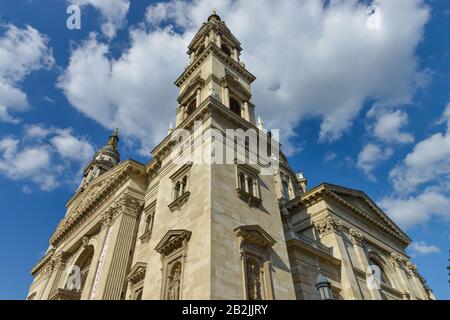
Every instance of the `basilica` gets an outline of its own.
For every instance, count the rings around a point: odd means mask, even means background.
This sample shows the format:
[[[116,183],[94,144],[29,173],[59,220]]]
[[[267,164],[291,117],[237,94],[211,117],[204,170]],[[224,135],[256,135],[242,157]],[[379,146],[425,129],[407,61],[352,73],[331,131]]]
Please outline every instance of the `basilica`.
[[[188,46],[189,63],[175,82],[180,92],[177,102],[175,124],[164,139],[153,149],[151,160],[145,164],[130,160],[121,160],[119,152],[119,130],[114,131],[105,146],[98,150],[84,169],[80,186],[66,204],[66,212],[50,239],[48,251],[32,269],[33,280],[26,299],[33,300],[328,300],[434,300],[433,293],[405,251],[412,240],[364,192],[333,184],[322,184],[309,189],[303,173],[293,171],[281,150],[276,158],[276,169],[270,174],[259,162],[203,163],[192,161],[174,161],[173,150],[185,144],[175,135],[182,129],[192,135],[190,151],[209,149],[214,139],[194,134],[195,123],[201,123],[201,133],[211,129],[223,133],[230,129],[263,133],[272,146],[272,138],[255,116],[251,85],[256,79],[240,59],[242,45],[214,11],[203,24]],[[224,145],[239,153],[251,155],[251,148],[235,148],[233,142],[226,139]]]

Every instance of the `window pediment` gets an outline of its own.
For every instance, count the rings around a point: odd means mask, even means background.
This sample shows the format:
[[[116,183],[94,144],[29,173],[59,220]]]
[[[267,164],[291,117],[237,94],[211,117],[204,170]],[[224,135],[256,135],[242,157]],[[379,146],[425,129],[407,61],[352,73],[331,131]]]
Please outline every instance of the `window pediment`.
[[[191,232],[186,230],[169,230],[163,238],[158,244],[155,248],[157,252],[165,256],[169,255],[170,253],[179,248],[184,246],[189,240],[191,236]]]
[[[135,284],[141,281],[145,278],[147,264],[142,262],[137,262],[130,271],[126,278],[126,280],[132,283],[133,284]]]
[[[247,242],[255,244],[265,248],[269,248],[273,246],[276,242],[263,228],[257,225],[252,226],[241,226],[234,229],[236,236]]]

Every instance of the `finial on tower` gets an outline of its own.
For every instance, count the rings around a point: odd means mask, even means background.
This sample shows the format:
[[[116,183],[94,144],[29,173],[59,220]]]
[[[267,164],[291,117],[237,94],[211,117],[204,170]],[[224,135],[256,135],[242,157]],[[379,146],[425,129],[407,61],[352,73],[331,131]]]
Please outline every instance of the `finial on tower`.
[[[117,148],[117,145],[120,139],[119,138],[119,130],[120,129],[116,128],[113,133],[109,138],[108,144],[114,148]]]
[[[209,17],[208,20],[208,22],[212,20],[216,20],[221,21],[221,19],[219,15],[217,13],[215,8],[213,8],[212,13]]]
[[[171,122],[169,126],[168,135],[171,135],[172,134],[174,130],[173,123]]]

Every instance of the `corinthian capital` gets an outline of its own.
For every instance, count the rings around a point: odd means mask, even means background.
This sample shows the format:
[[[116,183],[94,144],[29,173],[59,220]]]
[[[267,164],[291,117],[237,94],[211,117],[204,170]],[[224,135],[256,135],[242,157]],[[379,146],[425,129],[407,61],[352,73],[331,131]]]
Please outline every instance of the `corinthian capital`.
[[[333,232],[337,232],[340,228],[342,225],[342,221],[339,219],[331,215],[327,215],[327,216],[320,220],[315,222],[314,225],[316,229],[319,233],[321,237]]]
[[[128,194],[124,194],[118,199],[107,209],[102,217],[102,221],[104,226],[112,225],[111,224],[115,219],[115,218],[121,214],[126,214],[135,217],[139,215],[142,209],[144,202]]]
[[[69,254],[65,252],[60,252],[62,253],[57,254],[54,259],[54,266],[55,268],[64,269],[67,263],[69,256]]]
[[[350,228],[350,230],[349,231],[352,243],[355,244],[362,246],[364,243],[364,236],[360,231],[355,228]]]

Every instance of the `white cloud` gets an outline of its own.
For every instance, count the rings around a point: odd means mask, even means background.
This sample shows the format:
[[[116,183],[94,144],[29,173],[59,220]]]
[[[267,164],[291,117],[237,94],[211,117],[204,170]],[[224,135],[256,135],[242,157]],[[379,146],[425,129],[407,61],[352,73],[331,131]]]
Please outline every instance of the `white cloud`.
[[[450,199],[443,194],[436,190],[428,189],[421,193],[415,197],[386,197],[380,201],[380,206],[401,226],[405,228],[411,228],[420,224],[425,224],[433,217],[437,217],[446,220],[450,220]]]
[[[32,190],[28,183],[32,183],[38,186],[41,190],[50,191],[54,189],[62,183],[74,183],[73,176],[77,175],[80,169],[93,154],[93,148],[85,139],[74,136],[70,129],[58,129],[41,127],[36,125],[27,127],[23,139],[19,139],[14,137],[5,137],[0,140],[0,174],[11,180],[18,181],[23,181],[28,184],[23,186],[22,190],[29,194]],[[33,133],[38,133],[33,136],[29,135]]]
[[[109,38],[113,38],[116,34],[117,30],[124,26],[126,17],[130,6],[130,1],[128,0],[67,0],[72,4],[80,6],[85,6],[90,5],[99,10],[105,21],[101,25],[102,32]]]
[[[84,140],[78,138],[72,135],[72,130],[61,130],[57,135],[50,139],[51,144],[54,146],[60,157],[76,161],[83,163],[87,162],[94,154],[94,150],[91,144]]]
[[[432,245],[428,245],[424,242],[422,241],[418,241],[420,242],[414,242],[408,247],[414,252],[412,253],[424,255],[436,253],[442,252],[441,251],[439,247]]]
[[[136,27],[131,30],[131,45],[119,59],[110,59],[107,55],[109,48],[95,39],[90,39],[74,50],[68,67],[59,84],[74,107],[111,130],[117,124],[127,134],[138,138],[147,150],[166,134],[168,125],[175,116],[177,91],[172,82],[182,73],[187,62],[186,49],[188,43],[214,7],[244,46],[243,58],[249,70],[254,72],[258,78],[253,90],[257,113],[262,115],[268,128],[283,128],[283,142],[294,135],[294,129],[300,121],[308,117],[317,117],[322,119],[320,137],[323,141],[338,139],[352,124],[367,99],[374,99],[381,105],[400,105],[409,102],[425,74],[418,69],[415,52],[430,12],[419,0],[379,0],[383,13],[383,30],[375,31],[366,29],[367,9],[355,0],[333,1],[324,6],[321,1],[281,1],[269,0],[262,3],[256,0],[218,1],[197,0],[192,2],[172,1],[151,6],[146,15],[152,28]],[[174,33],[170,28],[162,29],[156,27],[161,23],[170,23],[185,31],[181,34]]]
[[[403,144],[410,143],[414,142],[414,138],[411,134],[407,133],[401,132],[401,129],[408,124],[408,115],[404,112],[400,110],[385,113],[379,116],[375,123],[373,131],[375,136],[381,140],[388,143],[398,143]]]
[[[51,50],[47,47],[48,41],[46,37],[30,26],[20,29],[11,24],[9,25],[0,25],[0,30],[4,32],[0,39],[0,121],[13,122],[19,121],[11,115],[11,112],[18,112],[26,110],[28,107],[27,97],[20,87],[20,83],[27,75],[33,71],[52,66],[54,62]]]
[[[324,160],[324,164],[325,163],[335,160],[337,158],[337,154],[334,152],[328,152],[330,153],[326,153],[323,162]]]
[[[51,130],[43,126],[34,124],[32,125],[27,125],[25,128],[25,138],[30,139],[38,139],[38,140],[46,137],[50,134]]]
[[[373,174],[373,170],[377,167],[379,163],[388,159],[393,155],[393,150],[390,148],[384,148],[384,149],[380,146],[372,143],[366,145],[360,153],[358,157],[357,166],[359,169],[363,170],[368,177],[372,182],[377,180]]]
[[[438,133],[418,143],[402,162],[391,170],[389,176],[392,183],[397,192],[401,194],[406,194],[414,192],[418,186],[423,185],[430,182],[442,180],[447,180],[450,176],[450,135],[448,132],[444,134]]]

